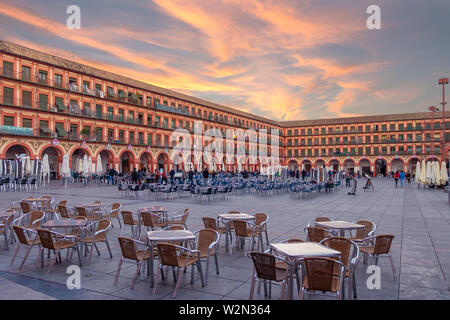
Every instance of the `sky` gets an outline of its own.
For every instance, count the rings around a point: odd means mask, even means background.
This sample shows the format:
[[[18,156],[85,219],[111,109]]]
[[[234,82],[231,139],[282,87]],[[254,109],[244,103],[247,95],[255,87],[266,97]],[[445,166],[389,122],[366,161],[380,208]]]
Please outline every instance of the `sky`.
[[[276,120],[296,120],[427,111],[430,105],[440,106],[442,88],[438,84],[438,78],[450,76],[450,43],[448,33],[450,29],[450,0],[176,0],[69,0],[0,0],[0,39],[12,42],[193,96]],[[81,28],[71,30],[65,25],[69,15],[65,12],[69,5],[78,5],[81,10]],[[365,12],[369,5],[378,5],[381,13],[381,29],[369,30],[365,21],[371,16]]]

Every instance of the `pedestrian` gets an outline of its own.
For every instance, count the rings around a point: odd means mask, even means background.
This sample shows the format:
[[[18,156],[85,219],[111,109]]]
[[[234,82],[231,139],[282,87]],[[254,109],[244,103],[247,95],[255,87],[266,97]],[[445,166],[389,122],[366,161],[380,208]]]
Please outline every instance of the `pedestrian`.
[[[404,171],[401,171],[399,175],[401,188],[403,188],[404,187],[405,173]]]
[[[406,173],[406,177],[408,181],[408,183],[411,183],[411,174],[409,171]]]
[[[399,176],[400,176],[398,171],[396,171],[393,175],[393,177],[395,181],[395,187],[397,188]]]

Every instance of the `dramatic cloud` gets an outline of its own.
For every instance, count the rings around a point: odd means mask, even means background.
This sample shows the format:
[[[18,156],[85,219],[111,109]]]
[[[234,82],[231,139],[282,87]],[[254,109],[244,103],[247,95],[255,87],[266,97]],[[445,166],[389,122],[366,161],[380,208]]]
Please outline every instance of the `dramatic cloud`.
[[[121,1],[117,0],[78,1],[82,14],[82,29],[70,30],[65,27],[67,1],[20,1],[5,0],[0,7],[0,24],[1,38],[164,87],[277,120],[307,119],[354,115],[421,111],[438,99],[437,77],[450,73],[450,63],[445,54],[450,48],[445,32],[450,26],[443,12],[449,12],[450,4],[446,2],[431,1],[425,5],[420,0],[380,1],[383,30],[367,30],[366,25],[368,1],[305,0],[301,1],[279,0],[190,0]]]

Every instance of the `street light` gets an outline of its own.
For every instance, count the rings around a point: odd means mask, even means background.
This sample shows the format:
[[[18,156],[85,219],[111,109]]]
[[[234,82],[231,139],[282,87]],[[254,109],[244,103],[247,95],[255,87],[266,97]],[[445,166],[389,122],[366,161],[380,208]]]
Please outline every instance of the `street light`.
[[[438,84],[443,86],[442,87],[443,91],[442,92],[442,103],[441,101],[442,107],[442,122],[441,147],[441,161],[445,161],[445,107],[446,103],[445,98],[445,84],[449,84],[449,78],[442,78],[438,80]]]
[[[434,106],[431,106],[428,108],[431,113],[431,121],[432,119],[431,126],[431,148],[430,152],[434,157],[434,138],[435,140],[434,133],[434,118],[433,116],[435,112],[439,111],[439,108],[438,108]]]

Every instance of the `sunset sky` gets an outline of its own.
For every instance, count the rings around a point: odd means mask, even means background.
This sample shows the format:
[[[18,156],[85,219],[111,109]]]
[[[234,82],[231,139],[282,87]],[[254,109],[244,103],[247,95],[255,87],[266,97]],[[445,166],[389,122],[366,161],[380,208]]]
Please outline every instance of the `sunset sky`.
[[[439,105],[442,89],[436,84],[439,77],[450,76],[450,1],[446,0],[262,0],[127,0],[52,1],[48,0],[0,0],[0,39],[19,44],[187,94],[277,120],[294,120],[425,111],[431,105]],[[81,30],[69,30],[66,26],[66,8],[73,3],[81,7]],[[371,3],[381,7],[381,30],[368,30],[366,9]]]

